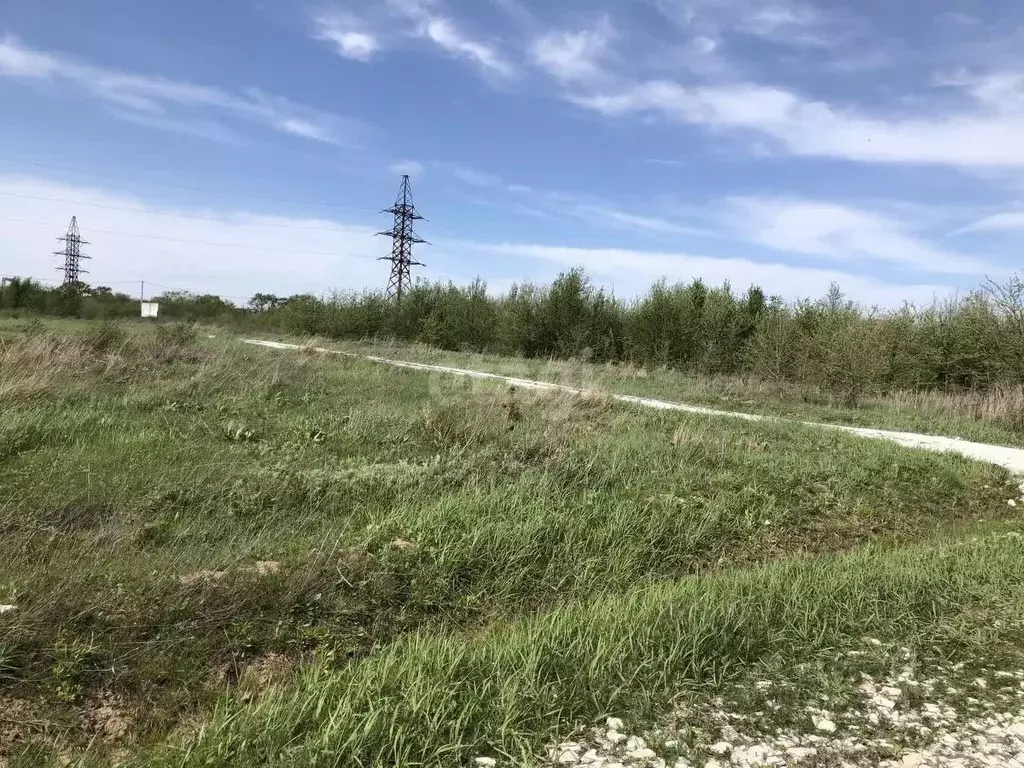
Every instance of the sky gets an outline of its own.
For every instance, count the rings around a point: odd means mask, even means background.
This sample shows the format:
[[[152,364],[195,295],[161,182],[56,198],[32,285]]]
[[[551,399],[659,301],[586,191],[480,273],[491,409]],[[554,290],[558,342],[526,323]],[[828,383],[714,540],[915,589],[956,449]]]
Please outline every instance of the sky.
[[[420,221],[416,277],[462,283],[479,276],[497,293],[522,280],[545,282],[575,265],[621,298],[641,296],[653,281],[755,284],[786,299],[823,296],[832,281],[864,305],[924,304],[1012,274],[1024,245],[1024,5],[1017,0],[525,0],[179,0],[173,4],[117,0],[3,0],[0,4],[0,274],[58,280],[57,240],[74,214],[88,244],[87,281],[121,290],[214,292],[240,303],[258,291],[284,295],[384,287],[389,273],[386,208],[394,201],[402,174],[410,174]]]

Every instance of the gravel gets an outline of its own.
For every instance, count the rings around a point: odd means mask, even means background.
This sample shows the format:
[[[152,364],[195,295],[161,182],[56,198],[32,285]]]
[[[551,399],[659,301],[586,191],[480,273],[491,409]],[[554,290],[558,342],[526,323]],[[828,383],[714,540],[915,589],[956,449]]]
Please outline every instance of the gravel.
[[[903,649],[900,671],[876,679],[862,671],[851,683],[850,696],[834,698],[802,689],[787,681],[759,680],[753,684],[758,710],[752,711],[751,699],[742,704],[717,698],[699,706],[679,709],[670,720],[673,726],[650,731],[632,728],[623,718],[611,717],[601,726],[550,747],[535,766],[576,765],[592,768],[825,768],[1024,768],[1024,670],[986,668],[967,674],[963,664],[933,666],[922,680],[910,661],[911,653]],[[851,658],[864,657],[864,651],[852,651]]]

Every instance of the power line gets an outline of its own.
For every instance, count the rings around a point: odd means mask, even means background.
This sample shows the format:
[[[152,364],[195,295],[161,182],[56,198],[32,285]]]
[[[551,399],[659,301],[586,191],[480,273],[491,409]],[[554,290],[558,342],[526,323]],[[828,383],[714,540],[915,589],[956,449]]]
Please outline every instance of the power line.
[[[179,287],[172,287],[146,280],[111,281],[94,278],[92,288],[117,285],[138,285],[143,282],[147,285],[163,289],[170,292],[190,293],[196,295],[201,295],[196,291]],[[8,283],[13,277],[40,283],[47,283],[55,286],[60,285],[61,281],[29,275],[19,276],[3,277]],[[245,302],[249,301],[251,297],[215,293],[217,297]]]
[[[186,214],[181,214],[169,211],[159,211],[142,208],[136,208],[95,203],[84,201],[33,195],[15,192],[0,191],[0,195],[36,200],[62,203],[72,205],[137,213],[149,215],[157,215],[190,220],[201,220],[229,224],[236,223],[222,217],[205,216]],[[344,227],[340,226],[328,227],[304,226],[276,223],[246,221],[241,223],[251,226],[270,227],[288,229],[333,232],[339,232],[370,233],[370,228]]]
[[[376,211],[376,209],[368,206],[344,206],[316,201],[256,195],[225,190],[212,189],[205,186],[189,186],[138,178],[132,178],[71,168],[66,166],[52,165],[0,156],[0,161],[17,164],[92,176],[130,183],[137,183],[155,186],[161,186],[185,191],[218,194],[274,202],[331,208],[345,210]]]
[[[120,231],[92,228],[92,232],[188,244],[227,248],[234,248],[284,253],[374,260],[373,256],[364,256],[331,252],[312,251],[300,249],[286,249],[235,243],[228,243],[176,238],[140,233],[133,233]],[[59,225],[16,217],[0,216],[0,219],[50,227]]]

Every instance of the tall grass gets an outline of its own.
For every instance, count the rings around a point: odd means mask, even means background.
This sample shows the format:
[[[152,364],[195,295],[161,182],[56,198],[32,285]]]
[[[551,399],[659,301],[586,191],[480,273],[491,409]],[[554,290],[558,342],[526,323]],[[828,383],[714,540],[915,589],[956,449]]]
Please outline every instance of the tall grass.
[[[1024,384],[996,384],[984,390],[905,389],[881,390],[863,395],[856,406],[843,405],[819,385],[763,378],[751,373],[705,374],[616,362],[586,363],[579,359],[529,359],[477,353],[442,351],[424,344],[387,340],[350,342],[343,345],[349,350],[364,355],[446,365],[566,385],[578,389],[615,393],[712,406],[724,410],[756,413],[801,421],[822,422],[954,436],[984,442],[1012,445],[1024,445]]]
[[[603,399],[514,394],[497,387],[475,388],[348,359],[282,354],[199,337],[188,328],[140,333],[97,325],[72,338],[33,329],[0,345],[0,538],[6,558],[0,581],[0,601],[18,608],[0,617],[0,692],[45,702],[50,731],[75,733],[82,709],[113,691],[132,708],[140,737],[157,739],[270,653],[342,667],[385,654],[393,643],[420,643],[493,624],[515,628],[523,617],[610,596],[797,554],[845,551],[871,541],[894,544],[1008,514],[1006,473],[998,468],[792,426],[709,421],[701,417],[635,410]]]
[[[1024,582],[1024,551],[1016,539],[1003,538],[946,546],[917,547],[903,551],[869,550],[835,558],[794,560],[710,578],[686,580],[562,607],[467,635],[443,636],[417,634],[397,642],[380,654],[341,670],[319,665],[304,673],[292,687],[274,690],[251,706],[227,698],[210,723],[146,764],[248,766],[444,766],[466,764],[470,756],[483,754],[523,758],[537,752],[544,740],[610,713],[654,713],[684,688],[720,682],[767,658],[805,661],[818,654],[830,654],[867,632],[912,646],[924,636],[935,643],[945,622],[970,627],[972,614],[992,604],[1002,604],[1005,615],[1020,607]],[[961,636],[944,638],[955,646]]]

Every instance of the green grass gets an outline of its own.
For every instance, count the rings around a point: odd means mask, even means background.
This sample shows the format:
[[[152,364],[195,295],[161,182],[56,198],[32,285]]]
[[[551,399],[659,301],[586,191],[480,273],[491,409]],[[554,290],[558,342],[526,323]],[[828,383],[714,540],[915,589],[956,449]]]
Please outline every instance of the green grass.
[[[1019,594],[1018,552],[1011,540],[959,541],[1016,528],[1008,476],[998,468],[782,423],[757,424],[636,409],[604,398],[536,395],[344,359],[252,348],[182,327],[9,326],[0,333],[0,538],[5,555],[0,602],[19,606],[0,618],[0,701],[18,701],[34,714],[5,749],[26,764],[51,750],[87,754],[101,765],[126,751],[141,761],[236,764],[438,764],[481,750],[520,755],[553,733],[621,707],[653,715],[675,687],[719,682],[772,654],[795,659],[832,648],[867,628],[930,638],[946,618],[970,625],[976,608],[996,599],[1000,582],[1010,599]],[[110,703],[132,726],[115,741],[85,724],[102,701]],[[288,658],[298,671],[270,695],[259,681],[269,661]]]
[[[719,409],[817,422],[918,432],[1014,446],[1024,446],[1024,391],[1019,387],[999,387],[988,393],[899,392],[866,397],[856,408],[835,403],[828,395],[810,386],[760,380],[752,376],[708,376],[663,369],[645,369],[625,364],[589,364],[578,361],[528,359],[440,350],[417,344],[332,342],[337,348],[384,357],[453,366],[604,391],[714,407]]]
[[[684,689],[719,684],[753,665],[778,657],[804,660],[833,654],[866,631],[912,646],[944,636],[944,624],[997,603],[1007,616],[1019,609],[1024,576],[1024,549],[1017,539],[989,538],[984,541],[948,546],[916,547],[898,552],[871,549],[838,557],[800,559],[703,579],[688,579],[565,607],[467,636],[416,635],[401,640],[381,654],[341,670],[313,666],[288,688],[273,690],[253,705],[230,701],[195,738],[162,754],[156,764],[323,766],[346,765],[458,765],[481,753],[527,762],[549,736],[555,738],[606,713],[630,713],[637,719],[652,718]]]

